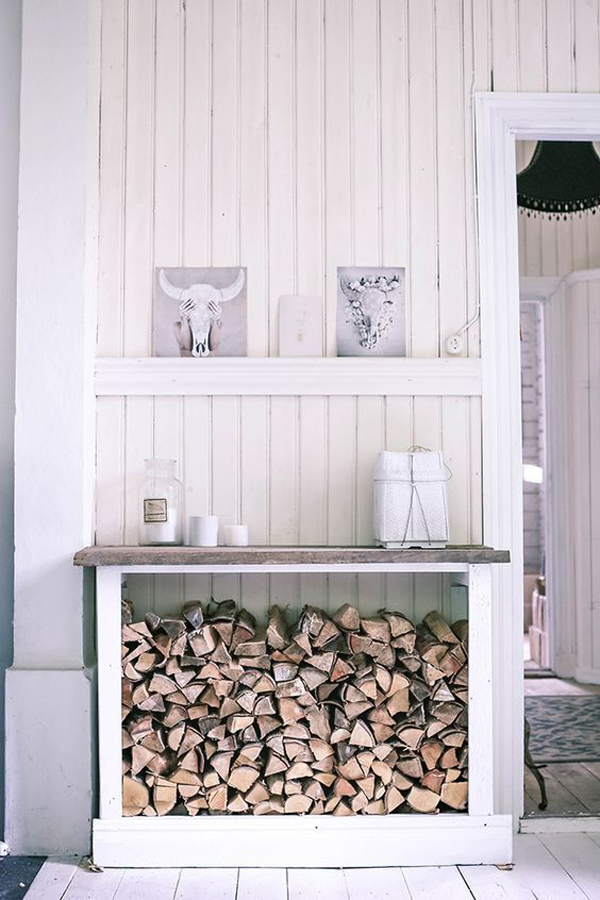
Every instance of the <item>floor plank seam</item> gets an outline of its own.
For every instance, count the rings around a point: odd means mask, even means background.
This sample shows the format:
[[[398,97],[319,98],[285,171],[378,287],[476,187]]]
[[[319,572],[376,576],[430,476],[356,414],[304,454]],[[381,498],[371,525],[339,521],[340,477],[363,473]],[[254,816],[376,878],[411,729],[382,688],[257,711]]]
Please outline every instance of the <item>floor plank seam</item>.
[[[476,896],[471,889],[470,885],[466,879],[461,867],[456,865],[455,869],[456,868],[471,897],[476,900]]]
[[[173,895],[173,900],[177,900],[177,897],[183,873],[183,869],[179,869],[179,872]]]
[[[595,898],[590,896],[578,883],[568,869],[562,864],[558,858],[552,851],[550,847],[543,841],[543,835],[535,835],[544,848],[563,870],[579,891],[589,900],[595,900]]]

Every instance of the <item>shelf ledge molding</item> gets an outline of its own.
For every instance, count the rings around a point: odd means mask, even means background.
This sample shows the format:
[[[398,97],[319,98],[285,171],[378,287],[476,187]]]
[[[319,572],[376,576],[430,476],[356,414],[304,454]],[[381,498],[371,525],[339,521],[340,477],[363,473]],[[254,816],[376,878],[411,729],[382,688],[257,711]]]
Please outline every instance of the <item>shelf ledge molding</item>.
[[[97,358],[95,373],[95,391],[97,396],[133,396],[232,395],[335,396],[381,395],[404,396],[480,396],[482,391],[480,358],[445,359],[389,358],[370,359],[356,358],[220,358],[197,360],[172,358]]]

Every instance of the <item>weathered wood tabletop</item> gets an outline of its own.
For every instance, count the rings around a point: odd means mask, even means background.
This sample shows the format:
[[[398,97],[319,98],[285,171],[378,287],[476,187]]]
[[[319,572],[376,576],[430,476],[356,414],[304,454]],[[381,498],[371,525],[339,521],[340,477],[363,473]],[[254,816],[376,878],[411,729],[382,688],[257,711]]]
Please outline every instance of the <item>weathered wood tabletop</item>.
[[[390,550],[377,547],[344,547],[270,546],[226,547],[203,548],[183,546],[91,546],[78,551],[74,557],[74,565],[92,567],[100,566],[159,565],[177,566],[206,565],[225,566],[256,565],[330,565],[459,563],[470,564],[508,563],[511,559],[509,551],[480,546],[449,546],[443,549],[408,549]]]

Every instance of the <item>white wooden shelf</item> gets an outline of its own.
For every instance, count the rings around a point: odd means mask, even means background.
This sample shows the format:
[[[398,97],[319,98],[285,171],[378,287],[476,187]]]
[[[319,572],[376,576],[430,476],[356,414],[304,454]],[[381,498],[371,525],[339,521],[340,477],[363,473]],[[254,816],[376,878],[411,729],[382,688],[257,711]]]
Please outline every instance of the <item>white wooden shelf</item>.
[[[272,358],[212,358],[199,360],[174,358],[97,358],[95,372],[95,390],[97,396],[176,395],[284,395],[315,395],[476,396],[482,393],[481,362],[478,358],[449,359],[387,358],[372,359],[356,358],[310,358],[292,359]]]
[[[93,825],[94,861],[103,866],[226,866],[345,867],[416,865],[501,864],[512,862],[512,817],[494,814],[494,794],[492,658],[492,564],[509,562],[509,553],[480,547],[392,551],[370,548],[263,547],[198,549],[188,548],[91,547],[76,553],[76,565],[96,567],[97,600],[100,815]],[[340,569],[353,572],[454,572],[468,586],[469,654],[468,714],[469,750],[469,787],[468,812],[433,815],[397,814],[382,817],[358,816],[345,819],[329,816],[221,816],[129,818],[122,817],[121,774],[121,580],[132,572],[191,574],[199,572],[336,571]]]

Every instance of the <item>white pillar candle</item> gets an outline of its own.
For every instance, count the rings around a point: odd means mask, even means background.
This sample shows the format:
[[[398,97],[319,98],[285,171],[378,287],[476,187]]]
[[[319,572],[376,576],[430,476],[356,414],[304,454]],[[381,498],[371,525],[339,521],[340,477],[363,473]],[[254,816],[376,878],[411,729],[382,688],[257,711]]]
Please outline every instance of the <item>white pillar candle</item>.
[[[219,520],[218,516],[191,516],[189,522],[189,545],[200,547],[215,547],[218,543],[218,532]]]
[[[244,525],[225,525],[223,530],[224,536],[225,546],[248,546],[249,540],[248,531],[248,527]]]

